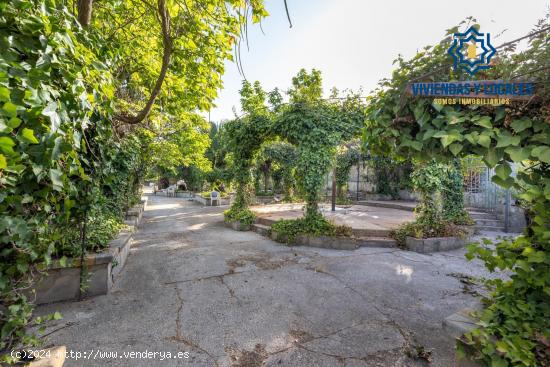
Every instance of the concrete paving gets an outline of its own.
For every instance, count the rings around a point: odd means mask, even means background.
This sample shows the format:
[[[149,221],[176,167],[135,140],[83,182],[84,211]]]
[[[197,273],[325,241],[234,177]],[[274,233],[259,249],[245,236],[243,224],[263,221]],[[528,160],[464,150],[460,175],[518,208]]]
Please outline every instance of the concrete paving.
[[[393,249],[361,248],[352,252],[301,247],[287,247],[252,232],[238,232],[224,227],[221,207],[201,207],[184,199],[151,196],[142,227],[137,234],[125,268],[110,294],[78,302],[57,303],[38,307],[38,315],[60,310],[64,318],[48,326],[47,345],[65,345],[73,357],[68,356],[65,366],[212,366],[227,367],[294,366],[298,367],[427,366],[452,366],[455,344],[442,333],[442,320],[457,310],[475,305],[477,287],[463,281],[468,276],[487,276],[481,263],[466,261],[461,250],[425,255]]]

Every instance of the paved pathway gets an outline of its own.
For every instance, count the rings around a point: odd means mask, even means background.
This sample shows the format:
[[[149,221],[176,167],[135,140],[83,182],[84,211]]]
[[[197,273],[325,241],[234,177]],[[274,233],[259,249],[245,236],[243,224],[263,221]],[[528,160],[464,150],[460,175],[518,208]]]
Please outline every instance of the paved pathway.
[[[124,271],[110,294],[79,302],[61,303],[39,307],[39,314],[60,310],[65,318],[48,327],[50,344],[66,345],[69,350],[87,355],[87,360],[68,360],[65,366],[221,366],[245,367],[268,366],[325,367],[342,366],[426,366],[422,358],[410,358],[420,351],[432,351],[430,366],[452,366],[453,342],[446,339],[441,330],[442,319],[457,310],[473,303],[472,289],[460,281],[459,274],[485,275],[481,264],[464,261],[462,250],[432,255],[424,255],[392,249],[362,248],[351,252],[300,247],[289,248],[251,232],[237,232],[223,227],[221,208],[204,208],[183,199],[152,196],[145,214],[144,225],[137,235]],[[154,359],[126,359],[122,352],[152,352],[189,352],[189,358],[160,360],[160,354]],[[118,352],[117,358],[99,358],[109,352]]]

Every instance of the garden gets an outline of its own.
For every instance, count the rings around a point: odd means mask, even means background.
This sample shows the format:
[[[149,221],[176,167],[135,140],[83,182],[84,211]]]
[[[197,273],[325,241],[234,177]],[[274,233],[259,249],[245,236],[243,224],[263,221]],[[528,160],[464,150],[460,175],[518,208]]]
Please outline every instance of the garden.
[[[466,258],[482,262],[489,273],[507,274],[484,280],[483,308],[472,315],[479,327],[462,335],[456,343],[457,354],[488,366],[550,366],[550,90],[548,82],[550,28],[548,16],[539,22],[527,38],[528,46],[518,50],[513,42],[504,45],[490,68],[474,76],[478,80],[530,80],[537,85],[533,99],[493,105],[444,105],[406,92],[409,82],[467,81],[473,78],[466,70],[452,69],[448,51],[452,35],[471,23],[479,29],[473,17],[448,31],[438,44],[424,47],[412,59],[396,58],[394,72],[366,97],[360,92],[331,90],[329,97],[324,94],[322,71],[300,69],[292,79],[290,89],[265,91],[259,81],[243,80],[240,91],[241,114],[218,125],[205,118],[222,84],[224,61],[234,59],[232,51],[244,40],[248,21],[256,23],[268,15],[261,1],[229,2],[221,1],[169,2],[80,0],[73,4],[63,1],[19,0],[0,4],[0,224],[0,362],[8,364],[20,363],[9,351],[40,346],[45,326],[63,316],[58,312],[36,317],[37,285],[54,270],[74,266],[78,273],[72,300],[84,300],[95,292],[93,277],[103,255],[112,254],[104,261],[110,272],[121,272],[150,194],[144,195],[145,183],[168,196],[167,188],[210,207],[214,191],[224,207],[223,219],[230,228],[240,231],[254,230],[286,246],[305,245],[347,250],[362,247],[393,247],[423,253],[464,247],[472,236],[476,222],[465,205],[464,188],[468,186],[470,161],[477,160],[491,173],[490,182],[511,192],[527,223],[522,236],[468,244]],[[365,201],[391,210],[378,215],[393,224],[388,228],[372,229],[379,218],[356,207]],[[395,207],[414,213],[395,220]],[[269,209],[285,213],[266,221]],[[110,275],[104,294],[109,292],[114,276]],[[176,336],[182,340],[178,313]],[[401,203],[415,201],[410,210]]]

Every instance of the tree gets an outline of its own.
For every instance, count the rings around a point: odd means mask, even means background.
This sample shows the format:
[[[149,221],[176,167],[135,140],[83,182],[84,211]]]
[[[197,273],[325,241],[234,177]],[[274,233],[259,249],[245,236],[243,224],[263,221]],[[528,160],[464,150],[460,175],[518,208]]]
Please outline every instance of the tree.
[[[289,92],[290,102],[286,105],[282,106],[274,121],[274,132],[297,147],[296,177],[298,189],[306,201],[305,219],[317,220],[322,217],[318,209],[321,188],[324,183],[324,178],[329,169],[333,166],[333,161],[338,145],[358,135],[364,118],[364,107],[359,97],[351,94],[342,100],[336,100],[327,101],[322,99],[322,82],[321,73],[314,69],[308,74],[303,68],[292,81],[293,85]]]
[[[78,18],[92,36],[102,40],[102,47],[97,48],[103,58],[108,58],[117,82],[116,91],[117,100],[115,119],[126,124],[140,123],[147,118],[159,100],[161,105],[171,102],[180,104],[187,109],[208,109],[221,86],[221,75],[224,70],[223,61],[232,58],[231,48],[238,43],[250,17],[254,23],[267,15],[262,0],[233,1],[229,2],[219,0],[213,1],[199,0],[193,1],[133,0],[92,2],[92,0],[79,0]]]
[[[209,124],[203,117],[193,113],[183,113],[178,116],[159,115],[158,118],[150,123],[151,129],[146,132],[150,137],[151,141],[146,149],[148,166],[150,169],[155,170],[160,174],[168,174],[175,177],[180,166],[194,166],[200,170],[207,172],[212,169],[211,162],[206,158],[205,153],[210,144],[210,140],[207,134]]]

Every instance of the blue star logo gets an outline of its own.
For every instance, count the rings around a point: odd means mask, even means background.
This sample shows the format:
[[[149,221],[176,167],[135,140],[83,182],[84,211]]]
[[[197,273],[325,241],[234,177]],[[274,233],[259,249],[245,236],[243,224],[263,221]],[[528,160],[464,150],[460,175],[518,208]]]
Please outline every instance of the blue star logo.
[[[480,70],[489,68],[491,58],[495,55],[496,50],[490,43],[490,33],[481,33],[473,26],[463,33],[455,33],[451,47],[449,48],[448,53],[453,57],[455,70],[461,68],[471,75],[473,75]]]

